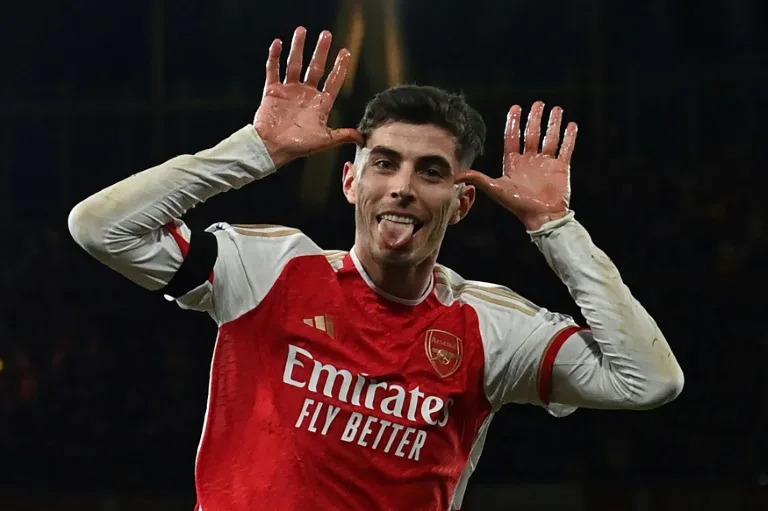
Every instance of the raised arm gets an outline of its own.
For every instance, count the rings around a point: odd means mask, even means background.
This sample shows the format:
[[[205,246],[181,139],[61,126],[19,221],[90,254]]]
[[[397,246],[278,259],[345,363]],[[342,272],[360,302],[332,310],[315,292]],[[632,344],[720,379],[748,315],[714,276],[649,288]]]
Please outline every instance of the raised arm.
[[[553,108],[541,150],[539,148],[543,103],[538,102],[533,105],[526,128],[522,152],[520,140],[521,108],[515,104],[509,112],[505,137],[504,171],[501,177],[494,179],[475,171],[466,171],[459,180],[476,185],[516,216],[523,223],[550,266],[565,285],[586,319],[590,329],[569,328],[554,337],[536,341],[546,344],[539,366],[539,395],[541,401],[581,407],[612,409],[644,409],[656,407],[673,400],[683,389],[683,373],[665,338],[655,322],[622,281],[618,270],[605,253],[595,246],[586,230],[574,218],[570,209],[570,161],[576,139],[577,127],[574,122],[568,125],[558,154],[562,108]]]
[[[360,143],[360,134],[354,129],[330,129],[327,125],[328,116],[346,75],[349,54],[345,49],[340,52],[322,90],[317,87],[324,73],[331,42],[331,32],[322,31],[303,83],[300,79],[306,30],[300,26],[294,33],[284,81],[279,81],[282,44],[278,39],[270,45],[263,96],[252,125],[247,125],[212,148],[193,154],[182,155],[127,178],[89,197],[74,207],[69,216],[69,230],[76,242],[95,258],[145,288],[152,290],[165,290],[187,258],[195,254],[196,266],[211,269],[216,258],[216,244],[203,234],[193,237],[180,219],[189,209],[213,196],[262,178],[296,158],[347,143]]]

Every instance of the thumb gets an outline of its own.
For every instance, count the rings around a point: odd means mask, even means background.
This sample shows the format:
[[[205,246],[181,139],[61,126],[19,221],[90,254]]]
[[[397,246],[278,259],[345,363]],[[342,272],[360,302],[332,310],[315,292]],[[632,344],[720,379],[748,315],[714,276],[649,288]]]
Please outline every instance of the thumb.
[[[361,147],[364,143],[362,134],[357,129],[347,128],[342,128],[331,130],[330,134],[331,136],[330,147],[334,147],[350,143],[354,143]]]
[[[474,170],[463,170],[456,178],[456,183],[466,183],[471,184],[481,189],[482,191],[487,193],[489,189],[493,187],[493,179],[481,172]]]

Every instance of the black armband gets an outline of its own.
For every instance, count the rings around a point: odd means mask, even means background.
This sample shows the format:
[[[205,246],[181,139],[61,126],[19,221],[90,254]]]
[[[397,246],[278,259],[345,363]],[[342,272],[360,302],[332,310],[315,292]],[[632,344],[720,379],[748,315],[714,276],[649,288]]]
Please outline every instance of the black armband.
[[[176,299],[207,281],[213,270],[217,258],[218,246],[216,238],[213,234],[204,232],[191,236],[187,255],[181,265],[167,285],[158,291],[162,294]]]

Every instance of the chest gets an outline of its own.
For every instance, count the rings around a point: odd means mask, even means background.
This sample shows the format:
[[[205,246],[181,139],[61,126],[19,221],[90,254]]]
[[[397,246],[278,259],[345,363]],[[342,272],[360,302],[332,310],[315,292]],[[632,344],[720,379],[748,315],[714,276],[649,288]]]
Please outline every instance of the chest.
[[[323,261],[307,258],[302,265],[287,269],[253,315],[239,320],[241,333],[261,337],[245,344],[259,352],[260,365],[279,370],[284,381],[312,383],[314,388],[327,386],[334,398],[350,398],[357,388],[359,393],[376,383],[392,391],[387,394],[381,389],[376,395],[400,395],[400,389],[406,394],[416,389],[452,402],[459,406],[468,399],[475,400],[481,394],[484,368],[484,354],[475,312],[457,305],[448,306],[431,297],[414,307],[384,300],[359,277],[338,274]]]

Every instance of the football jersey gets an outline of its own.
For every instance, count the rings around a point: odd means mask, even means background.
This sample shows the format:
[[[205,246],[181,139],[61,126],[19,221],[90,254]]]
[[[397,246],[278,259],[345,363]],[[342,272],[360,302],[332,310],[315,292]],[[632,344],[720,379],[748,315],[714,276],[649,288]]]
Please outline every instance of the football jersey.
[[[67,219],[71,235],[87,253],[142,287],[174,297],[182,307],[208,312],[219,326],[212,363],[208,404],[196,464],[195,480],[199,505],[204,511],[277,510],[458,510],[494,413],[507,402],[542,405],[558,417],[576,409],[549,401],[606,409],[650,409],[671,401],[682,391],[683,374],[661,330],[623,282],[615,265],[595,244],[571,212],[531,233],[531,238],[580,309],[591,329],[581,331],[570,318],[539,308],[504,287],[467,280],[437,264],[428,287],[418,300],[404,302],[376,288],[361,266],[354,252],[324,251],[302,233],[289,227],[216,225],[194,237],[181,219],[187,211],[213,196],[265,178],[276,170],[254,127],[249,124],[211,148],[193,154],[180,155],[101,190],[75,206]]]
[[[429,288],[419,300],[401,300],[377,289],[366,274],[354,252],[324,251],[298,230],[276,226],[234,226],[219,223],[210,229],[218,240],[218,257],[211,280],[177,300],[182,307],[207,311],[220,326],[212,363],[207,411],[196,464],[196,482],[199,505],[204,511],[265,509],[438,510],[459,509],[468,478],[477,463],[493,413],[504,403],[543,403],[549,400],[540,394],[549,385],[542,370],[547,346],[558,336],[574,331],[572,319],[543,310],[504,287],[465,280],[447,268],[437,265]]]

